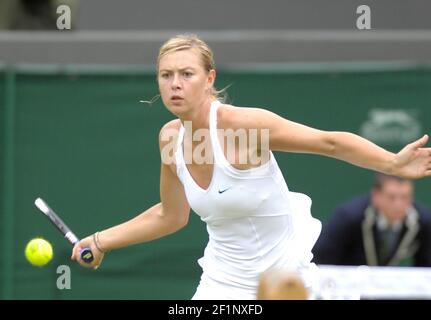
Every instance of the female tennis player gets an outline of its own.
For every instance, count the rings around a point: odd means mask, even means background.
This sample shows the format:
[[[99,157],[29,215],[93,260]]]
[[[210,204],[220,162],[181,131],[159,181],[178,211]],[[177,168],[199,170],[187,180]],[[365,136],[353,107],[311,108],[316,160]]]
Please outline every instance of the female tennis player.
[[[128,221],[96,233],[80,241],[73,249],[72,257],[83,266],[97,268],[107,251],[153,240],[178,231],[187,224],[191,207],[207,225],[209,239],[202,258],[198,260],[203,272],[193,299],[255,299],[260,274],[273,268],[284,268],[303,274],[307,288],[313,290],[313,267],[311,250],[320,233],[321,224],[310,215],[311,200],[308,196],[290,191],[277,164],[272,151],[311,153],[335,158],[362,167],[392,175],[413,179],[431,175],[431,148],[424,148],[428,138],[427,134],[394,154],[353,133],[321,131],[290,121],[262,108],[238,107],[221,102],[214,86],[216,75],[212,52],[206,43],[192,35],[181,35],[168,40],[160,49],[157,66],[157,78],[161,97],[166,108],[178,118],[162,126],[159,137],[161,159],[160,190],[160,202]],[[95,256],[93,263],[87,264],[80,260],[80,248],[91,247]]]

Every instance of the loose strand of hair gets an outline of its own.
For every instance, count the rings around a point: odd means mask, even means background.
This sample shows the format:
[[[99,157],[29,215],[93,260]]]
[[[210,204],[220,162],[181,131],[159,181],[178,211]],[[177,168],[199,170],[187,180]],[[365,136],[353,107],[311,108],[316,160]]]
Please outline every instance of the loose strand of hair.
[[[155,95],[153,98],[152,98],[149,100],[140,100],[139,103],[143,103],[148,105],[150,107],[161,97],[160,94]]]

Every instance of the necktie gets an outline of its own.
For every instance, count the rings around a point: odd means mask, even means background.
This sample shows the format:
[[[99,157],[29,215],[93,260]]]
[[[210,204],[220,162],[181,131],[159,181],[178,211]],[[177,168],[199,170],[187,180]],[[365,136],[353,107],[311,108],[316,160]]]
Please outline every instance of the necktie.
[[[381,232],[381,241],[380,256],[380,260],[382,264],[386,264],[389,259],[394,247],[396,240],[396,232],[395,232],[390,228],[388,228],[382,231]]]

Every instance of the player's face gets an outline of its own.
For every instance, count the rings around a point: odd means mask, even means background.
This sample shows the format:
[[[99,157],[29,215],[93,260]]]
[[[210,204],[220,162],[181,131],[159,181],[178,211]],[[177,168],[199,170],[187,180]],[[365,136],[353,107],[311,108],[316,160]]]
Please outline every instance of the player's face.
[[[211,96],[211,89],[213,85],[215,74],[214,69],[208,72],[204,69],[202,60],[199,52],[195,49],[189,49],[174,52],[167,54],[160,59],[159,63],[158,78],[159,90],[164,104],[171,112],[178,116],[186,116],[191,113],[195,109],[207,101]]]
[[[390,180],[385,182],[380,190],[374,191],[373,196],[373,200],[374,204],[381,213],[385,215],[388,220],[392,222],[399,221],[404,219],[407,213],[408,208],[412,205],[413,191],[413,187],[411,183],[407,181],[400,182],[395,180]]]

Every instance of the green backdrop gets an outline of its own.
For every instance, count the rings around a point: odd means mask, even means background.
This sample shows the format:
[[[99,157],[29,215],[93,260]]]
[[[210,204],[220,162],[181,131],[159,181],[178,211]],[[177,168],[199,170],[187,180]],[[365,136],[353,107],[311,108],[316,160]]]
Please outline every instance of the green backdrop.
[[[162,125],[173,117],[163,106],[160,100],[150,106],[139,103],[140,99],[149,100],[158,93],[152,70],[92,68],[79,66],[34,68],[19,67],[0,71],[0,117],[1,213],[2,254],[0,258],[1,299],[190,299],[199,280],[200,269],[196,261],[202,254],[207,240],[205,225],[192,213],[189,225],[179,232],[163,239],[109,253],[98,271],[84,269],[70,261],[71,247],[36,209],[33,203],[36,197],[43,197],[81,237],[129,219],[158,201],[159,172],[158,133]],[[350,67],[339,68],[281,68],[220,70],[216,84],[220,88],[229,85],[229,101],[234,105],[264,107],[294,121],[326,130],[340,130],[360,133],[366,123],[379,126],[373,133],[404,131],[407,136],[415,125],[421,133],[430,132],[431,70],[425,67]],[[313,199],[313,215],[324,221],[338,204],[359,193],[367,192],[373,177],[372,172],[332,159],[310,155],[277,153],[277,159],[291,190],[306,193]],[[34,268],[24,259],[24,246],[34,236],[43,236],[53,244],[55,257],[45,268]],[[71,289],[59,290],[56,286],[58,265],[68,265],[71,269]],[[417,182],[417,198],[427,205],[430,183],[430,179]],[[387,138],[376,142],[394,151],[400,150],[403,140]],[[396,123],[382,124],[371,110],[386,110]]]

